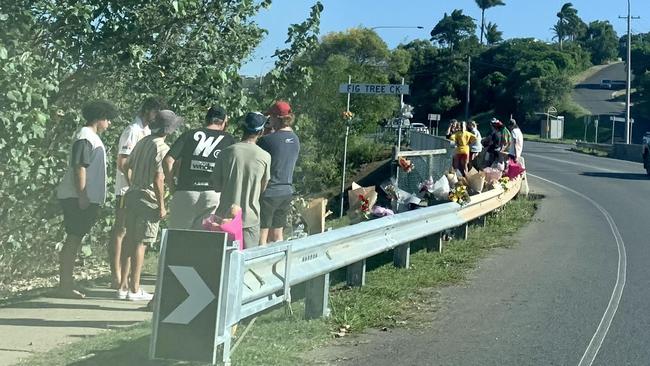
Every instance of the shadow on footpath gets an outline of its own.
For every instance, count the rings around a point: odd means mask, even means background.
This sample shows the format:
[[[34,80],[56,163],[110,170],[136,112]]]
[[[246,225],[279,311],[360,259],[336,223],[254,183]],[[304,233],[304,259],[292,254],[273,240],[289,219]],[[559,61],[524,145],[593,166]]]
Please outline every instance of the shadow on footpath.
[[[69,363],[67,365],[84,366],[102,366],[125,365],[159,366],[170,365],[177,365],[178,361],[149,360],[148,355],[150,336],[146,335],[139,338],[124,340],[113,346],[108,350],[88,350],[89,354],[77,361]],[[206,365],[203,363],[181,363],[185,365]]]
[[[603,178],[615,179],[626,180],[649,180],[650,178],[644,173],[618,173],[596,172],[585,172],[580,174],[584,176]]]
[[[96,304],[89,304],[85,299],[79,301],[76,303],[54,303],[35,301],[26,302],[12,305],[11,309],[62,309],[85,310],[117,311],[121,312],[126,311],[142,311],[146,307],[140,308],[113,307]],[[117,299],[114,301],[123,301]]]

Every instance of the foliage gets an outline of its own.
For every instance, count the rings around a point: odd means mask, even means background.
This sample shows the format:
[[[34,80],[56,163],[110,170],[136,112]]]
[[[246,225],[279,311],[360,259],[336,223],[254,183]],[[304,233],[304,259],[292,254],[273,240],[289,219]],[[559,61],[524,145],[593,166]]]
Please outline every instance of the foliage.
[[[618,37],[612,25],[607,21],[594,21],[589,24],[585,34],[580,40],[580,42],[583,46],[591,55],[591,62],[595,65],[599,65],[616,58],[617,54]]]
[[[503,33],[498,28],[496,24],[489,22],[486,26],[485,28],[486,32],[485,37],[486,35],[486,43],[489,45],[494,45],[502,41],[503,39],[502,37]]]
[[[501,0],[475,0],[476,4],[481,10],[481,22],[480,39],[480,43],[483,44],[484,34],[486,32],[489,36],[490,30],[490,25],[493,23],[489,23],[486,27],[485,20],[485,11],[493,7],[507,5]],[[494,25],[493,33],[492,36],[495,36],[494,32],[496,29],[496,25]],[[488,36],[487,41],[487,45],[491,44]],[[493,37],[492,40],[496,40]],[[497,41],[491,43],[497,43]]]
[[[474,20],[469,16],[463,14],[462,10],[456,8],[449,16],[446,12],[442,18],[431,31],[431,40],[436,42],[442,46],[447,46],[452,53],[460,42],[469,38],[474,34],[476,27]]]
[[[63,238],[54,189],[64,170],[71,135],[81,122],[77,111],[85,101],[95,98],[110,99],[120,107],[124,118],[114,121],[114,127],[103,136],[112,158],[114,141],[144,95],[163,94],[178,112],[190,121],[200,120],[207,105],[220,101],[235,115],[242,111],[247,101],[239,86],[238,68],[260,41],[265,32],[250,20],[261,7],[267,7],[271,2],[196,0],[161,1],[145,0],[114,1],[86,0],[63,0],[54,2],[46,0],[2,0],[0,8],[0,85],[3,91],[0,95],[0,157],[4,158],[0,173],[0,266],[3,280],[41,270],[56,263],[54,244]],[[112,218],[103,216],[92,239],[105,242]],[[109,177],[113,177],[113,162],[109,159]],[[110,202],[104,213],[111,211]]]

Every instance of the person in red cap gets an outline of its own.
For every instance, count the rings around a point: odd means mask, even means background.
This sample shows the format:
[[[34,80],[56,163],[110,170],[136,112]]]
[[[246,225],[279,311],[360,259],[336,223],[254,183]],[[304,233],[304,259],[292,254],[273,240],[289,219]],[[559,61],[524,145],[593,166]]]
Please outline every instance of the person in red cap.
[[[293,130],[294,116],[288,103],[284,101],[276,101],[268,111],[269,121],[274,132],[261,138],[257,144],[271,155],[270,180],[261,198],[261,205],[260,244],[264,245],[269,242],[283,241],[283,230],[287,223],[287,217],[290,210],[293,193],[293,175],[300,149],[300,140]]]

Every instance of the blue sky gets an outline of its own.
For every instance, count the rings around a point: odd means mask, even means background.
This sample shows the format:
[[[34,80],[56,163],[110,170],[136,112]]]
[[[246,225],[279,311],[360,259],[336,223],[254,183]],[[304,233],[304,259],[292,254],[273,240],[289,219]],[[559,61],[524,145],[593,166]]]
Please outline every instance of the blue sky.
[[[442,17],[445,12],[449,13],[454,9],[463,9],[464,13],[469,15],[480,21],[480,11],[472,0],[322,0],[324,7],[321,20],[321,35],[336,31],[340,31],[359,26],[371,27],[382,26],[423,26],[425,29],[377,29],[378,34],[384,39],[391,48],[414,39],[428,39],[430,30]],[[555,14],[567,0],[503,0],[507,5],[490,9],[486,13],[486,21],[495,22],[504,33],[504,38],[532,37],[549,42],[553,37],[550,29],[557,19]],[[273,64],[268,57],[278,48],[284,48],[288,25],[302,21],[308,16],[310,8],[316,0],[274,0],[271,8],[261,11],[256,20],[261,27],[270,32],[255,53],[252,60],[240,70],[243,75],[256,76],[271,69]],[[618,19],[619,15],[624,16],[627,12],[627,0],[571,0],[584,22],[596,20],[609,20],[614,26],[620,36],[626,33],[625,19]],[[650,7],[643,4],[648,0],[632,0],[632,15],[641,16],[641,20],[635,20],[632,25],[633,33],[650,32]]]

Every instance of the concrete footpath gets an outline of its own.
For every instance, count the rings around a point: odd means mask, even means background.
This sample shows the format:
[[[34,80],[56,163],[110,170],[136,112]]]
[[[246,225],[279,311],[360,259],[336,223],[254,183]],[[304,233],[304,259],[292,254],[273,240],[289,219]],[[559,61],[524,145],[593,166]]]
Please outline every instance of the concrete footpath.
[[[58,347],[81,340],[86,337],[96,335],[111,329],[133,325],[151,318],[151,313],[145,309],[147,302],[134,302],[116,299],[114,290],[97,287],[90,287],[86,289],[86,298],[78,300],[43,297],[37,298],[0,308],[0,366],[11,365],[17,363],[38,353],[46,352]],[[150,292],[154,290],[155,284],[155,278],[143,276],[142,283],[145,290]]]

